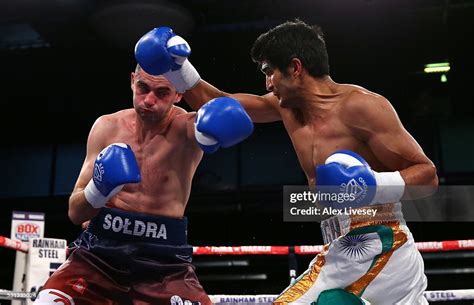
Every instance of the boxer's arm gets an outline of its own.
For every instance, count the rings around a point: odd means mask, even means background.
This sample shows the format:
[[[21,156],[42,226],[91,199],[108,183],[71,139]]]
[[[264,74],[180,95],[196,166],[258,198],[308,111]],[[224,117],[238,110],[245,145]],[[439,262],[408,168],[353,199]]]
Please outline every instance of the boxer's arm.
[[[95,159],[100,152],[106,145],[107,125],[110,125],[106,116],[102,116],[95,122],[90,131],[87,142],[86,156],[81,169],[73,190],[69,199],[69,206],[68,215],[71,221],[75,224],[80,224],[94,217],[99,211],[91,206],[86,199],[84,193],[84,189],[92,178]]]
[[[427,196],[431,194],[435,191],[438,184],[438,179],[435,167],[433,163],[425,154],[422,149],[416,141],[403,126],[396,112],[388,100],[379,95],[361,94],[357,94],[357,96],[349,101],[344,109],[345,119],[349,126],[362,140],[367,142],[369,147],[376,157],[385,168],[372,168],[377,171],[398,171],[403,179],[406,185],[428,186],[425,188],[418,188],[417,191],[408,193],[406,190],[402,199]]]
[[[239,100],[254,122],[263,123],[281,120],[279,109],[279,100],[272,94],[268,94],[264,96],[260,96],[247,94],[230,94],[223,92],[201,79],[200,75],[188,60],[191,50],[189,44],[181,37],[176,35],[171,28],[166,27],[155,28],[148,32],[139,40],[135,46],[135,57],[139,65],[148,73],[152,75],[158,75],[162,74],[176,87],[178,92],[184,93],[185,99],[194,110],[198,110],[201,106],[211,99],[222,96],[229,96]]]
[[[191,147],[202,155],[203,153],[198,143],[195,138],[195,122],[197,114],[196,112],[190,112],[186,117],[186,137],[189,142],[187,145]]]
[[[261,96],[241,93],[235,94],[225,93],[212,85],[201,79],[195,87],[186,91],[183,96],[188,105],[195,110],[197,110],[208,101],[214,98],[222,96],[228,96],[238,100],[255,123],[265,123],[279,121],[282,119],[279,111],[279,100],[271,93]]]

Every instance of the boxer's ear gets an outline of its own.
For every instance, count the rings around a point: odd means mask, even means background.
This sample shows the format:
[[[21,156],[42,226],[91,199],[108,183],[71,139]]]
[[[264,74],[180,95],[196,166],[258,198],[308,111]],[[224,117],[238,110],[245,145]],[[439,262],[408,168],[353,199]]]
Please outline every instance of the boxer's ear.
[[[180,102],[183,96],[183,94],[176,92],[176,96],[175,99],[174,104],[176,104]]]
[[[134,89],[134,83],[135,73],[133,72],[131,72],[131,88],[133,92]]]
[[[292,76],[297,77],[300,75],[301,75],[303,69],[301,60],[300,59],[295,57],[291,59],[289,67],[289,72]]]

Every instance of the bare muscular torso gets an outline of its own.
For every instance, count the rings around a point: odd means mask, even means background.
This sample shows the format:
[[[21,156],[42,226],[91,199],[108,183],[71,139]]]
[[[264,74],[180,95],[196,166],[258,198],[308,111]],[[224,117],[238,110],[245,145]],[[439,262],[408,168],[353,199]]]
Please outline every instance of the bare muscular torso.
[[[407,185],[437,185],[436,169],[416,141],[404,128],[394,108],[386,98],[356,85],[335,83],[329,76],[316,79],[305,74],[297,78],[282,77],[281,72],[276,73],[276,68],[271,76],[266,74],[267,89],[273,92],[262,96],[243,93],[229,94],[219,90],[203,80],[194,88],[185,94],[185,99],[194,109],[198,109],[205,101],[218,96],[229,96],[239,99],[254,122],[261,123],[272,122],[282,120],[291,139],[301,166],[307,177],[309,185],[315,185],[316,180],[315,173],[316,166],[324,163],[328,156],[338,150],[351,150],[362,156],[375,172],[399,171]]]
[[[187,113],[180,108],[174,106],[169,125],[159,134],[152,134],[142,139],[136,133],[136,112],[132,109],[121,111],[111,115],[111,120],[115,126],[116,132],[108,136],[106,145],[116,142],[121,142],[129,144],[134,152],[139,165],[142,179],[140,183],[125,185],[121,192],[112,198],[108,204],[109,207],[114,207],[124,210],[171,217],[182,217],[190,195],[192,178],[201,159],[203,154],[196,144],[194,138],[189,136],[189,123],[194,121],[194,113]]]
[[[355,151],[360,154],[375,170],[384,170],[385,168],[375,156],[368,146],[364,132],[354,128],[348,124],[346,119],[350,113],[347,113],[346,102],[356,94],[373,94],[368,91],[360,87],[351,85],[337,84],[337,92],[332,94],[320,95],[317,97],[318,101],[317,106],[307,102],[304,108],[284,108],[278,107],[280,113],[285,127],[291,139],[300,163],[307,177],[309,185],[315,185],[315,169],[316,165],[324,164],[327,157],[335,151],[342,149]]]

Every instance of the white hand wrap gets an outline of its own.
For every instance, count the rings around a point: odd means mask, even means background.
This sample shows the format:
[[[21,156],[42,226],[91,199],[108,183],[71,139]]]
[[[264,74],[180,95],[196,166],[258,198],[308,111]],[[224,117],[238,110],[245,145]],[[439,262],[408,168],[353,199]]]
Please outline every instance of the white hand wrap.
[[[104,207],[110,198],[116,194],[122,189],[124,185],[120,185],[115,188],[106,196],[103,195],[96,186],[92,179],[91,179],[87,185],[84,190],[84,194],[86,199],[90,205],[94,208],[100,208]]]
[[[175,86],[176,90],[180,93],[184,93],[186,90],[191,89],[196,86],[200,79],[200,75],[191,63],[186,59],[183,63],[181,68],[175,71],[170,71],[163,74],[163,76],[167,78],[169,82]]]
[[[389,203],[398,202],[402,197],[404,193],[405,187],[405,182],[401,176],[400,171],[390,172],[383,172],[379,173],[374,171],[375,178],[377,187],[375,196],[373,200],[373,204],[384,203]]]

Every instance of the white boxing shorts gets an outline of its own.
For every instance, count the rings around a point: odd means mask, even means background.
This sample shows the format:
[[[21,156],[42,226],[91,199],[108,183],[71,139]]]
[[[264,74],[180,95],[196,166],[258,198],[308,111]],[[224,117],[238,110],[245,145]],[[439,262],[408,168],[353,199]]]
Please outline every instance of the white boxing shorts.
[[[353,216],[343,215],[335,216],[323,221],[321,225],[323,235],[325,242],[324,250],[312,260],[307,270],[302,274],[274,301],[274,305],[291,304],[311,304],[322,305],[337,304],[340,292],[355,297],[360,300],[350,304],[367,304],[388,305],[401,304],[429,304],[423,295],[427,285],[427,279],[424,273],[424,265],[421,255],[417,249],[412,235],[405,223],[401,210],[401,202],[360,208],[364,209],[377,209],[376,216]]]

